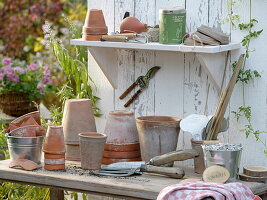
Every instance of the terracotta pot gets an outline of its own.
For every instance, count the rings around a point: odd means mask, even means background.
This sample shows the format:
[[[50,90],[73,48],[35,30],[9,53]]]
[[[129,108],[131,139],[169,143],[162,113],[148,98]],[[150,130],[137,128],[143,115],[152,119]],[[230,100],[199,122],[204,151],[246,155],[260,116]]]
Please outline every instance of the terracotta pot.
[[[122,110],[118,111],[113,111],[109,112],[109,113],[106,124],[104,133],[108,135],[107,142],[109,144],[115,144],[120,145],[131,144],[135,144],[139,142],[138,134],[137,132],[137,128],[135,122],[134,112],[125,110]]]
[[[137,18],[133,17],[126,17],[126,18],[122,20],[120,27],[121,34],[122,33],[129,33],[133,32],[137,33],[141,33],[147,30],[147,25],[140,22]]]
[[[126,159],[141,157],[141,155],[140,150],[136,151],[130,151],[122,152],[124,151],[119,152],[113,151],[104,151],[104,156],[105,158]]]
[[[108,29],[105,22],[104,16],[102,10],[92,9],[90,10],[88,10],[83,28],[83,39],[86,40],[100,40],[101,35],[105,35],[108,33]],[[92,35],[94,36],[91,36]]]
[[[67,146],[66,157],[67,160],[71,159],[72,160],[80,160],[79,141],[79,133],[88,132],[96,132],[96,128],[93,110],[92,108],[91,101],[88,99],[71,99],[66,101],[64,109],[63,118],[63,122],[62,122],[65,139],[65,142]]]
[[[97,133],[90,133],[86,132],[88,133],[81,133],[79,134],[80,138],[81,159],[81,165],[82,169],[92,169],[90,170],[100,169],[103,156],[104,149],[104,145],[106,141],[107,137],[105,134]]]
[[[82,37],[83,40],[90,41],[100,41],[101,40],[101,36],[103,35],[91,35],[83,34]]]
[[[46,140],[43,149],[44,153],[44,169],[49,170],[56,170],[65,169],[65,147],[63,130],[63,126],[62,126],[56,125],[58,126],[49,126],[47,131]]]
[[[80,145],[78,144],[66,144],[66,160],[73,161],[81,161],[80,149]]]
[[[55,125],[57,126],[49,126],[47,131],[46,138],[44,145],[43,150],[45,153],[56,154],[64,154],[66,150],[65,149],[64,137],[63,132],[63,126]]]
[[[140,144],[138,143],[128,144],[124,145],[108,144],[106,142],[105,147],[105,151],[111,151],[120,152],[124,152],[139,151],[140,153]]]
[[[180,129],[179,125],[181,119],[173,117],[165,116],[144,116],[136,119],[138,132],[140,141],[142,160],[147,162],[153,157],[167,153],[176,150],[178,141],[178,137]]]
[[[142,160],[141,157],[128,159],[120,159],[110,158],[106,158],[104,157],[102,161],[102,164],[107,164],[105,165],[119,162],[129,162],[136,161],[140,161]]]

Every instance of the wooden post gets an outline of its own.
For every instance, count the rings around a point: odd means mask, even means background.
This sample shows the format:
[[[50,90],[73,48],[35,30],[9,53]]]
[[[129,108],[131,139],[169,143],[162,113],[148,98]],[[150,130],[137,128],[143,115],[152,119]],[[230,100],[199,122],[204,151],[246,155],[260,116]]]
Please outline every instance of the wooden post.
[[[57,189],[53,188],[51,188],[50,191],[50,200],[64,200],[64,190]]]

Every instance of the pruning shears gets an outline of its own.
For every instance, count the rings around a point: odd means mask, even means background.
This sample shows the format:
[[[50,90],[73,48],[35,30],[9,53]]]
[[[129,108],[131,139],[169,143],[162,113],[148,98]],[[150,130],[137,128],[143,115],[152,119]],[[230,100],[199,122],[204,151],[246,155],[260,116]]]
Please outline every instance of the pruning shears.
[[[137,98],[140,93],[146,88],[147,88],[149,84],[149,80],[154,77],[154,76],[156,73],[160,68],[159,66],[154,66],[156,67],[153,67],[147,72],[145,76],[139,76],[135,82],[118,98],[123,99],[138,85],[139,85],[140,89],[125,103],[124,107],[128,107],[133,101],[133,100]]]

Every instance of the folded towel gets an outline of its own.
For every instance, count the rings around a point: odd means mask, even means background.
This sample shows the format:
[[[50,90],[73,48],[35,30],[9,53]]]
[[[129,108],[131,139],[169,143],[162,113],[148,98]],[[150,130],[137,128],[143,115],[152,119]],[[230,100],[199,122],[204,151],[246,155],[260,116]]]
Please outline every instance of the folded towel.
[[[172,185],[165,188],[161,191],[156,200],[200,200],[209,197],[213,198],[216,200],[261,200],[259,197],[253,194],[249,187],[241,183],[236,182],[232,183],[225,184],[213,183],[206,183],[201,181],[199,182]]]

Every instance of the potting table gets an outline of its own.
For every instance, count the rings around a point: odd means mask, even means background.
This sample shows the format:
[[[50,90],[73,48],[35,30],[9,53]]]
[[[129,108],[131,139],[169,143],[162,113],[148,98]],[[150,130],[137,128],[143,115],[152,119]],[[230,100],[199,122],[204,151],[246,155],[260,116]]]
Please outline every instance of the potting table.
[[[42,169],[34,171],[26,171],[19,169],[12,169],[8,167],[10,160],[0,161],[0,180],[5,181],[51,188],[51,200],[59,200],[64,199],[64,195],[63,190],[74,191],[112,197],[127,199],[155,199],[160,191],[166,186],[179,183],[180,179],[173,179],[162,176],[149,174],[144,174],[141,176],[123,177],[119,178],[109,177],[100,177],[87,174],[73,174],[68,171],[67,172],[53,171],[46,171]],[[267,183],[246,182],[242,182],[251,188],[251,189],[255,194],[260,195],[267,193]],[[185,170],[186,174],[184,178],[188,178],[199,177],[199,175],[193,173],[193,169],[187,168]],[[77,163],[68,163],[68,166],[74,165],[77,166]]]

